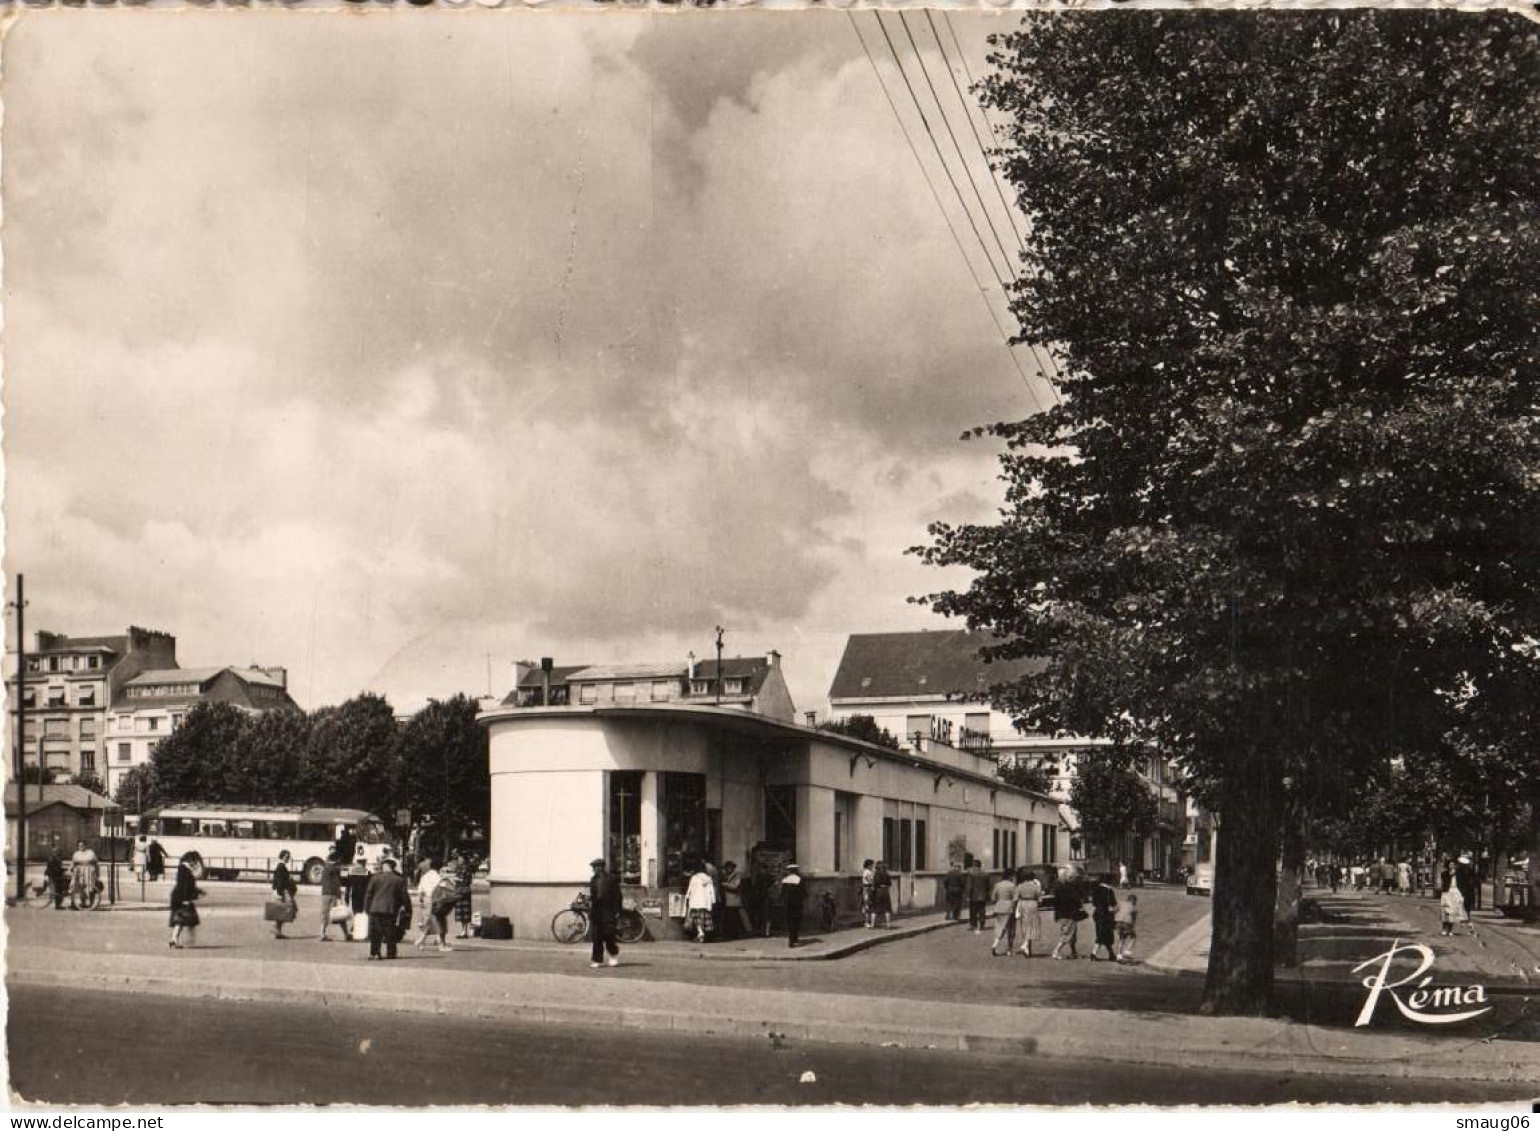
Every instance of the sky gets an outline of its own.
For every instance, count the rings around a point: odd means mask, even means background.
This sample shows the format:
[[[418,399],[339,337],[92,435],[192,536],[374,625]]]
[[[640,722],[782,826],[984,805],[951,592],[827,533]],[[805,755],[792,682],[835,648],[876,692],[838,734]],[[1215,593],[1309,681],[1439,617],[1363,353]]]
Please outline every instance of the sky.
[[[1012,233],[972,136],[931,37],[940,33],[960,84],[987,71],[985,35],[1009,29],[1012,17],[952,14],[948,24],[828,12],[469,12],[26,11],[4,42],[5,570],[27,576],[27,627],[95,636],[139,625],[173,632],[182,665],[285,665],[295,699],[309,709],[372,690],[407,711],[434,697],[507,692],[515,660],[552,656],[558,664],[709,658],[720,624],[728,656],[779,650],[799,710],[821,710],[848,633],[954,627],[908,598],[967,581],[906,556],[932,521],[989,521],[1003,498],[991,441],[961,441],[964,429],[1031,414],[1046,396],[1029,353],[1004,345],[1005,303],[891,61],[886,29],[928,99],[907,35],[914,35],[944,104],[927,115],[974,215]],[[976,164],[977,205],[943,129]]]

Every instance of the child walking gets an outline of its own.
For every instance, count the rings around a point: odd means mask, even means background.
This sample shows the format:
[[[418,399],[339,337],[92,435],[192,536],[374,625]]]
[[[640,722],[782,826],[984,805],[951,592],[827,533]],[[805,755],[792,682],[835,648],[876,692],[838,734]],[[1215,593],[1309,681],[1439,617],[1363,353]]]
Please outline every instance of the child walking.
[[[1117,939],[1116,961],[1120,963],[1131,963],[1134,946],[1136,939],[1137,895],[1129,892],[1120,893],[1115,912],[1115,924]]]

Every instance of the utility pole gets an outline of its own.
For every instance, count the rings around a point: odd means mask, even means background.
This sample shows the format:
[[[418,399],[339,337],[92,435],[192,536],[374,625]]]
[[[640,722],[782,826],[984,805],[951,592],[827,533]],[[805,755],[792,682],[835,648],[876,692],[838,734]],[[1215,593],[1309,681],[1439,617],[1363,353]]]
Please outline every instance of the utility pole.
[[[25,896],[26,846],[27,846],[24,783],[23,779],[26,720],[25,686],[26,658],[24,624],[24,576],[18,573],[16,581],[16,599],[10,604],[17,611],[17,637],[16,710],[17,724],[14,747],[15,775],[17,786],[17,815],[18,825],[16,885],[16,898],[19,903]]]
[[[723,684],[723,652],[724,630],[720,625],[715,628],[716,636],[715,643],[717,660],[716,681],[716,702],[719,706],[722,698]]]

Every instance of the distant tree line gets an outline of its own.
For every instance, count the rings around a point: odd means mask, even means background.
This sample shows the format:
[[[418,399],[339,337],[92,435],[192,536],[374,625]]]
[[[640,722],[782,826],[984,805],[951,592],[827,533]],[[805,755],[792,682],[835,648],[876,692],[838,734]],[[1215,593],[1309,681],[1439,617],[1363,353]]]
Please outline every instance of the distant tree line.
[[[384,697],[364,693],[341,704],[308,712],[279,710],[254,716],[226,704],[199,704],[156,749],[150,762],[122,777],[114,799],[127,810],[191,802],[301,806],[343,806],[367,809],[390,823],[398,810],[409,809],[415,821],[429,815],[436,823],[448,822],[452,831],[488,825],[490,800],[486,731],[476,723],[476,702],[463,695],[432,702],[401,724]]]

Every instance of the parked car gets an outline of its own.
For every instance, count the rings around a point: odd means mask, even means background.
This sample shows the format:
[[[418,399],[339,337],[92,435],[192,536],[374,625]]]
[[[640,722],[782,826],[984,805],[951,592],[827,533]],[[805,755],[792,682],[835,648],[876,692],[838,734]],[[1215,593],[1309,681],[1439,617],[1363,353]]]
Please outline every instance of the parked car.
[[[1214,867],[1212,863],[1200,863],[1189,872],[1186,881],[1186,893],[1192,895],[1212,896]]]

